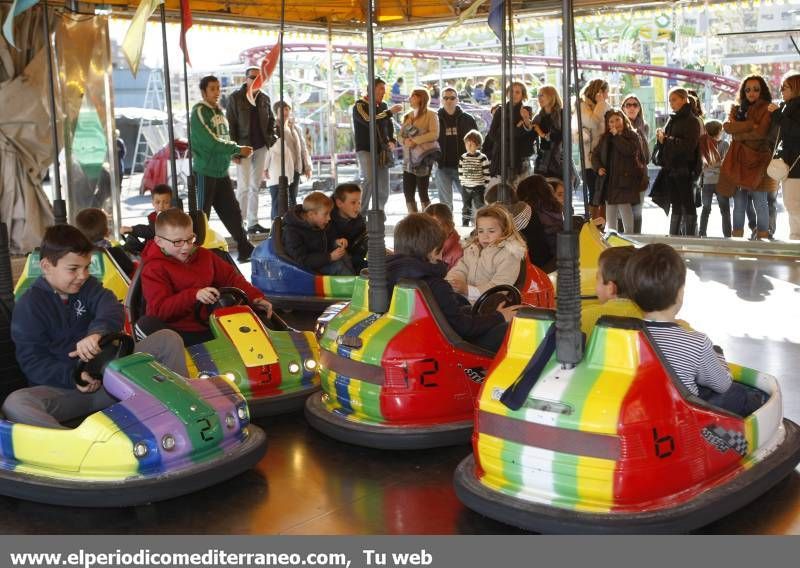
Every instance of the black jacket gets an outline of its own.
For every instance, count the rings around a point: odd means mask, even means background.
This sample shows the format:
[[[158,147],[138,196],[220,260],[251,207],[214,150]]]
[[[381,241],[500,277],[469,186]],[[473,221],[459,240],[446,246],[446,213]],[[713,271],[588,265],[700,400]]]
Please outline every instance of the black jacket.
[[[494,327],[504,321],[503,316],[496,312],[492,314],[475,316],[470,313],[471,307],[465,298],[454,291],[449,283],[444,279],[448,269],[444,261],[434,264],[407,255],[395,254],[388,256],[386,265],[388,285],[393,288],[401,278],[406,278],[422,280],[429,286],[436,302],[450,325],[457,334],[467,341],[480,337]]]
[[[353,124],[356,152],[361,151],[371,151],[369,135],[369,108],[368,103],[364,98],[357,100],[353,107]],[[380,143],[395,142],[394,129],[394,124],[392,120],[392,114],[385,102],[382,102],[376,106],[376,133],[378,137],[378,145],[375,149],[380,149]]]
[[[538,142],[538,148],[535,161],[534,172],[547,177],[563,178],[563,164],[562,141],[563,137],[561,124],[563,118],[557,113],[547,113],[540,109],[538,113],[533,117],[532,122],[539,125],[545,134],[549,134],[548,138],[538,138],[534,130],[531,134]]]
[[[773,125],[777,123],[780,128],[780,138],[782,146],[781,156],[788,166],[791,166],[800,154],[800,97],[796,97],[786,102],[782,103],[779,109],[772,113],[772,117]],[[794,179],[800,178],[800,160],[791,170],[788,177]]]
[[[675,213],[687,215],[696,215],[694,192],[694,185],[702,172],[702,160],[699,147],[699,140],[702,128],[701,122],[691,111],[691,107],[687,102],[680,110],[672,113],[664,128],[665,138],[661,145],[660,156],[661,169],[658,174],[650,194],[652,201],[664,209],[668,215],[671,207]]]
[[[364,216],[360,214],[355,219],[348,219],[341,215],[335,204],[331,214],[331,220],[327,228],[329,242],[335,242],[337,238],[346,238],[348,242],[347,252],[350,254],[357,272],[366,266],[367,246],[367,234],[366,221]]]
[[[512,114],[514,125],[508,155],[506,159],[509,166],[509,172],[512,177],[523,171],[523,164],[534,152],[534,141],[536,134],[534,130],[528,131],[518,125],[522,119],[521,114],[522,103],[518,103],[513,106]],[[504,106],[497,109],[493,116],[491,125],[484,141],[483,152],[490,160],[490,175],[495,176],[501,174],[501,127],[505,114],[511,106],[509,101]]]
[[[283,229],[282,238],[285,252],[292,259],[305,269],[316,273],[325,266],[331,263],[330,254],[336,246],[335,241],[329,238],[327,228],[321,229],[312,226],[302,216],[302,205],[296,205],[286,213],[283,219]]]
[[[459,159],[466,151],[463,138],[470,130],[477,129],[476,119],[470,114],[463,111],[460,106],[456,106],[454,113],[450,115],[442,108],[438,109],[439,125],[439,142],[441,153],[438,163],[439,167],[457,168],[459,164]]]
[[[253,146],[250,137],[250,119],[252,106],[246,98],[247,85],[245,84],[231,95],[227,104],[226,117],[229,124],[229,132],[231,140],[242,146]],[[259,110],[258,114],[263,138],[268,149],[277,141],[275,116],[272,111],[270,98],[263,91],[258,91],[256,95],[256,105]]]

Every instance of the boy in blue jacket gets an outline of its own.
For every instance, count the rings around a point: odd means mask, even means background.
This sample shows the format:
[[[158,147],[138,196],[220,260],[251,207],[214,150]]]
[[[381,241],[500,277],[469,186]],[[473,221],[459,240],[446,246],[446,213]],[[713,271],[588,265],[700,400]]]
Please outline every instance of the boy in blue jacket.
[[[88,362],[101,352],[99,341],[103,335],[123,330],[124,309],[111,292],[88,273],[93,246],[77,228],[67,225],[58,225],[47,228],[40,248],[42,275],[16,303],[11,322],[11,336],[15,344],[17,360],[31,387],[10,393],[1,410],[11,421],[50,428],[64,428],[61,423],[101,410],[117,402],[104,389],[101,382],[85,372],[80,376],[87,385],[76,384],[74,376],[79,361]],[[187,374],[183,344],[179,334],[165,329],[136,344],[136,351],[152,354],[159,362],[183,376]]]

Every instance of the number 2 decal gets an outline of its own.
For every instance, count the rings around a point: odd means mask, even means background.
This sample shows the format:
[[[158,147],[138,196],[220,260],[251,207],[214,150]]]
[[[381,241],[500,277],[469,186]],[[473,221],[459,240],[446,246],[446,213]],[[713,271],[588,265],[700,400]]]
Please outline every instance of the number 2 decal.
[[[213,428],[209,420],[205,418],[197,419],[197,424],[206,424],[200,431],[201,439],[204,441],[210,441],[214,439],[214,436],[208,432]]]

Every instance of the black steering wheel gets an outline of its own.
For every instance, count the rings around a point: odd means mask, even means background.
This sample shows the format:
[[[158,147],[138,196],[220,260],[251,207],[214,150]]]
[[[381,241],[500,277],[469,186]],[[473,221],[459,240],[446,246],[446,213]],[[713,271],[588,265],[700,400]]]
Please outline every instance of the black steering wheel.
[[[515,286],[503,284],[491,288],[482,293],[472,306],[472,315],[482,315],[495,312],[500,304],[504,302],[506,306],[517,305],[521,303],[522,297],[520,291]]]
[[[81,376],[83,372],[87,372],[91,377],[97,380],[102,380],[105,369],[110,362],[133,353],[135,344],[133,338],[125,333],[116,332],[107,334],[101,337],[99,344],[101,351],[93,358],[87,362],[80,361],[76,367],[74,373],[74,378],[76,383],[81,386],[88,386],[87,382],[83,380]]]
[[[195,303],[194,314],[196,321],[204,325],[208,325],[208,321],[210,316],[216,309],[220,308],[236,306],[249,306],[268,329],[275,331],[285,331],[290,328],[283,319],[273,312],[271,317],[267,318],[265,313],[261,310],[253,306],[247,295],[242,289],[235,287],[222,287],[218,289],[220,294],[217,301],[212,304],[204,304],[198,301]]]

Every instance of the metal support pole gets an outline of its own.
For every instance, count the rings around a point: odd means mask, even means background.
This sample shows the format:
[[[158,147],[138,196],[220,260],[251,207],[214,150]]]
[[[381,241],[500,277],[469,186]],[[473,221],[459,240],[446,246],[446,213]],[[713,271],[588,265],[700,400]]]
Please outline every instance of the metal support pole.
[[[177,201],[177,172],[175,156],[175,142],[173,120],[170,73],[166,29],[166,14],[163,2],[160,7],[160,16],[162,32],[162,45],[164,64],[165,86],[165,104],[168,117],[168,129],[170,156],[170,167],[172,179],[171,187],[175,193],[173,199]]]
[[[371,207],[368,214],[367,224],[368,234],[369,284],[369,308],[371,312],[384,313],[389,309],[389,292],[386,277],[385,236],[385,216],[381,208],[379,196],[380,192],[378,170],[378,146],[376,120],[376,105],[380,103],[375,97],[375,85],[373,19],[377,0],[367,0],[367,68],[370,148],[370,162],[372,175],[371,186]]]
[[[333,62],[333,46],[332,25],[329,21],[328,28],[328,41],[327,45],[328,63],[329,68],[327,89],[328,91],[328,148],[330,156],[330,171],[334,186],[338,185],[337,159],[336,156],[336,135],[337,131],[336,114],[336,97],[333,76],[334,71]]]
[[[587,155],[586,157],[583,142],[583,128],[580,101],[580,87],[578,67],[578,58],[575,35],[573,32],[570,43],[572,52],[574,58],[572,68],[574,75],[576,110],[576,116],[578,133],[580,166],[580,177],[582,181],[582,194],[584,206],[584,218],[588,220],[590,216],[590,212],[588,196],[588,184],[586,174]],[[569,184],[565,183],[564,187],[566,192],[572,192],[571,174],[570,173]],[[565,93],[564,98],[565,102],[569,98],[569,94]],[[563,127],[566,132],[566,125]]]
[[[280,134],[280,170],[278,194],[278,213],[281,217],[285,215],[288,209],[288,178],[286,174],[285,153],[286,148],[285,143],[285,134],[286,125],[285,121],[284,90],[284,62],[283,58],[284,40],[285,12],[285,0],[281,0],[281,13],[279,37],[279,99],[280,103],[278,121],[279,119],[278,131]]]
[[[47,0],[43,1],[43,10],[44,46],[46,50],[49,92],[50,96],[49,101],[51,120],[52,144],[52,153],[54,169],[52,183],[54,184],[53,203],[54,223],[59,224],[67,223],[66,203],[62,196],[60,176],[59,148],[55,100],[54,69],[51,36],[49,21],[49,8]]]
[[[506,63],[509,56],[507,40],[506,19],[506,12],[504,11],[502,22],[500,39],[501,43],[501,85],[500,89],[502,102],[500,119],[502,118],[500,133],[501,137],[501,147],[500,151],[501,165],[500,170],[501,182],[509,183],[508,173],[509,155],[509,137],[511,133],[509,126],[511,122],[513,114],[513,106],[508,88],[508,79],[506,71]],[[489,103],[491,107],[491,99]]]
[[[557,237],[557,265],[558,269],[556,327],[556,357],[564,368],[571,368],[581,361],[583,354],[583,341],[580,326],[580,277],[578,247],[578,234],[572,230],[572,191],[565,191],[564,210],[564,229]],[[572,0],[562,0],[563,29],[562,34],[562,87],[564,95],[564,104],[562,122],[566,133],[571,123],[570,73],[572,56],[571,39],[573,33]],[[565,135],[562,142],[563,158],[563,179],[566,187],[571,175],[571,136]]]
[[[191,108],[189,99],[188,82],[187,57],[184,51],[183,56],[184,96],[186,108],[186,121],[187,119],[186,129],[188,148],[187,154],[189,170],[187,181],[187,195],[189,212],[194,214],[198,209],[196,187],[196,180],[193,172],[192,161],[191,128]],[[183,29],[185,24],[183,10],[181,10],[181,28]]]

